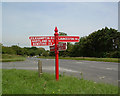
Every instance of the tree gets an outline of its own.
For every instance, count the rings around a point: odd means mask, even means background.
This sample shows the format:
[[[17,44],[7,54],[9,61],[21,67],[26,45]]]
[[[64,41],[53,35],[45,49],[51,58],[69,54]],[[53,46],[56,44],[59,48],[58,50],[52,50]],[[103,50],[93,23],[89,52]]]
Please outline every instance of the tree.
[[[3,46],[0,42],[0,55],[2,52],[2,46]]]
[[[16,45],[14,45],[11,47],[15,52],[16,50],[16,54],[19,55],[25,55],[25,54],[24,50],[20,47]]]
[[[38,50],[36,52],[37,55],[41,56],[45,51],[45,49],[43,48],[38,48]]]
[[[2,46],[2,54],[16,54],[16,51],[14,50],[10,47],[6,47]]]
[[[67,36],[67,33],[63,32],[59,32],[59,36]]]
[[[120,49],[120,32],[117,32],[117,30],[110,28],[110,29],[106,27],[104,28],[101,29],[103,30],[99,30],[92,33],[88,36],[80,38],[80,39],[79,43],[75,43],[75,45],[73,47],[72,52],[72,56],[79,56],[94,57],[107,57],[106,53],[107,55],[107,53],[111,53],[111,54],[116,51],[119,51]],[[116,52],[117,55],[120,52]],[[115,52],[114,55],[115,57]]]

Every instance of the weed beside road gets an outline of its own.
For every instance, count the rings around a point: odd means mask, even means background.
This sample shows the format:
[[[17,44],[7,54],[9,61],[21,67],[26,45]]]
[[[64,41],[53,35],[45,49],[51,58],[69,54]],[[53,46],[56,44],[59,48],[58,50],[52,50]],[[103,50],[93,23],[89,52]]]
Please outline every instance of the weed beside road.
[[[23,70],[19,70],[13,69],[9,70],[7,69],[3,69],[2,72],[3,73],[2,78],[2,90],[3,94],[117,94],[118,92],[118,87],[113,85],[100,83],[92,82],[94,81],[84,80],[83,78],[79,79],[75,77],[66,76],[64,75],[60,75],[59,81],[56,81],[55,79],[55,75],[46,73],[44,73],[40,76],[42,77],[38,77],[38,73],[37,71]]]
[[[12,55],[8,54],[4,54],[3,54],[1,59],[0,57],[0,61],[4,62],[8,62],[19,61],[24,61],[26,58],[22,56],[18,55]]]

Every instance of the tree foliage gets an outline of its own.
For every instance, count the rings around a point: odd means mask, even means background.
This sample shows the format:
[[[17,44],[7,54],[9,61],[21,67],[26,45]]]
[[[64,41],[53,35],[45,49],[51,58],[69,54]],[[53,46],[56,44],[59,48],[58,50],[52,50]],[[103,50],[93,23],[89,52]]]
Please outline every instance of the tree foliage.
[[[13,54],[25,56],[34,56],[39,55],[37,56],[42,56],[44,52],[46,52],[44,48],[30,47],[26,47],[22,48],[16,45],[14,45],[10,47],[4,46],[2,44],[2,54]],[[48,52],[46,53],[47,55],[48,57]]]
[[[110,28],[105,27],[100,30],[94,32],[87,36],[83,37],[81,37],[79,42],[74,44],[71,43],[67,43],[67,50],[65,51],[61,51],[59,52],[59,56],[63,56],[63,57],[67,56],[76,57],[107,57],[120,58],[120,32],[117,31],[117,30]],[[35,55],[42,56],[55,56],[55,53],[53,52],[49,52],[47,49],[47,52],[44,48],[30,47],[26,47],[22,48],[16,45],[14,45],[10,47],[3,46],[1,43],[0,46],[2,46],[2,54],[12,54],[32,56],[37,56]],[[59,32],[59,36],[67,36],[67,33],[61,32]],[[62,43],[61,41],[60,43]]]
[[[84,56],[89,57],[112,57],[112,55],[113,54],[114,54],[113,58],[114,57],[120,57],[120,42],[119,44],[120,40],[120,32],[117,32],[117,30],[110,28],[110,29],[106,27],[104,28],[103,28],[100,30],[96,31],[92,33],[88,36],[80,38],[80,42],[75,44],[72,50],[72,52],[71,56],[81,56],[86,57]],[[116,56],[115,55],[116,53],[118,55]],[[111,54],[111,55],[107,55],[110,54]]]

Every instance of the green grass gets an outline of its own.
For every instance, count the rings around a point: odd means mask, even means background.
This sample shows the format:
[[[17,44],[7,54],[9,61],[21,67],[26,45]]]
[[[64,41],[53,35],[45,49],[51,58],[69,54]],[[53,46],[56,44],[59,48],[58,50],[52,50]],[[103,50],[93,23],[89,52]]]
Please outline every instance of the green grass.
[[[97,61],[110,62],[117,62],[118,64],[119,60],[118,58],[102,58],[88,57],[59,57],[59,59],[63,59],[72,60],[82,60],[93,61]],[[46,57],[40,56],[39,58],[52,59],[56,58],[54,57]]]
[[[0,69],[0,96],[2,95],[2,69]]]
[[[81,79],[75,78],[77,77],[73,77],[62,75],[60,75],[59,81],[57,81],[55,80],[55,76],[53,74],[43,73],[41,77],[38,77],[38,75],[37,71],[23,70],[9,69],[11,70],[5,69],[3,69],[2,74],[2,90],[3,94],[117,94],[118,92],[118,88],[119,87],[108,84],[99,83],[95,83],[92,81],[84,80],[83,78]]]
[[[2,59],[1,57],[0,61],[4,62],[8,62],[19,61],[24,61],[25,59],[25,57],[18,55],[14,55],[6,54],[2,54]]]

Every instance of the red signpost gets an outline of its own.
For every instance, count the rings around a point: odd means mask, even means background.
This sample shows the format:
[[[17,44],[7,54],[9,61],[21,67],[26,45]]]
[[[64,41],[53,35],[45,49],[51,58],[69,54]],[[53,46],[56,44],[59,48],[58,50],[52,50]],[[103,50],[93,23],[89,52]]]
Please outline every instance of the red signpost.
[[[79,37],[77,36],[59,36],[59,40],[58,38],[59,42],[79,42]]]
[[[55,31],[54,37],[55,35],[55,56],[56,68],[56,80],[60,79],[59,78],[59,63],[58,58],[59,60],[58,56],[59,52],[57,49],[58,39],[58,30],[56,26],[54,31]]]
[[[55,51],[55,46],[53,45],[54,46],[50,46],[50,51]]]
[[[58,51],[63,51],[67,49],[67,43],[61,43],[57,45],[58,49]],[[51,46],[50,47],[50,51],[55,51],[55,45]]]
[[[65,51],[67,48],[67,43],[62,43],[58,44],[58,51]]]
[[[50,46],[54,44],[55,44],[55,37],[53,36],[32,36],[28,38],[31,39],[31,45],[34,46]],[[58,36],[58,41],[61,42],[79,42],[79,37],[77,36]]]
[[[58,60],[59,56],[58,58],[59,51],[66,50],[67,48],[66,49],[67,44],[66,43],[62,43],[58,44],[60,42],[79,42],[79,36],[58,36],[59,34],[58,35],[58,30],[56,26],[54,32],[55,30],[55,32],[54,36],[30,36],[29,38],[31,41],[31,45],[34,46],[50,46],[50,51],[55,51],[55,63],[56,67],[55,65],[56,73],[56,80],[59,80],[59,60],[58,62],[59,58]],[[53,45],[55,46],[52,46]]]
[[[31,45],[34,46],[50,46],[54,44],[54,36],[32,36],[28,38],[31,39]]]

